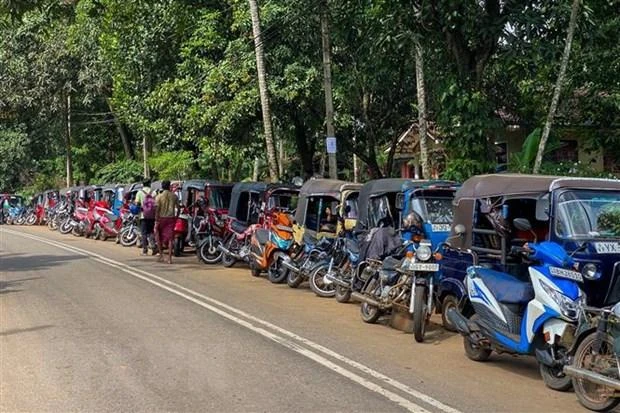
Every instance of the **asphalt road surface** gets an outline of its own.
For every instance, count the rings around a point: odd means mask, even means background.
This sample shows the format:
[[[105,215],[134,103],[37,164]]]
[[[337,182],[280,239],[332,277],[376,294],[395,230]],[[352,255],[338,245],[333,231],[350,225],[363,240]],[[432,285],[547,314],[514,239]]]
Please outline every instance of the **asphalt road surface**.
[[[248,269],[201,265],[191,253],[171,266],[159,263],[152,257],[140,257],[136,248],[123,248],[117,244],[59,235],[41,227],[4,227],[0,227],[0,412],[136,411],[299,412],[363,411],[374,412],[408,411],[425,412],[557,412],[583,411],[573,394],[555,392],[545,388],[533,359],[494,355],[488,363],[476,363],[465,358],[461,338],[433,325],[424,344],[415,343],[412,336],[383,325],[371,325],[361,322],[358,305],[317,298],[305,285],[296,290],[251,276]]]

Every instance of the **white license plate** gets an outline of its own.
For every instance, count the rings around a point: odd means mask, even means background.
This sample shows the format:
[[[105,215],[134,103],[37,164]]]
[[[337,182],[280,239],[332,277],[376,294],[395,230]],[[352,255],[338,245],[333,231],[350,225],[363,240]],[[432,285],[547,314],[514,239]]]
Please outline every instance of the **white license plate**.
[[[596,242],[594,245],[596,250],[598,254],[620,254],[620,243],[616,242]]]
[[[581,273],[576,271],[569,270],[556,267],[550,267],[550,271],[551,275],[562,278],[568,279],[579,282],[583,282],[583,277]]]
[[[434,272],[438,271],[439,269],[439,264],[435,263],[413,263],[409,265],[409,270],[413,271]]]
[[[451,225],[449,224],[432,224],[431,227],[432,231],[435,232],[449,232],[451,228]]]

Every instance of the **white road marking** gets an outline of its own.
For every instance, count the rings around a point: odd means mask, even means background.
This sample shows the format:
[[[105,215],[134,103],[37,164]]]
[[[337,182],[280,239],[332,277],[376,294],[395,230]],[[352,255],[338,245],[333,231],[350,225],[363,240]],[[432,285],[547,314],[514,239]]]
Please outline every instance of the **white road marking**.
[[[421,412],[429,411],[392,392],[367,380],[351,371],[345,369],[316,353],[302,347],[293,342],[237,317],[207,303],[208,302],[277,332],[363,372],[374,378],[392,386],[397,389],[446,413],[461,413],[460,411],[381,373],[367,366],[346,357],[332,350],[283,328],[261,319],[222,302],[209,297],[176,283],[140,269],[132,268],[127,265],[93,252],[34,235],[21,233],[10,230],[2,230],[15,235],[32,239],[52,246],[84,256],[88,256],[98,262],[118,269],[137,278],[141,279],[186,299],[272,340],[344,376],[370,390],[376,392],[393,401],[410,411]]]

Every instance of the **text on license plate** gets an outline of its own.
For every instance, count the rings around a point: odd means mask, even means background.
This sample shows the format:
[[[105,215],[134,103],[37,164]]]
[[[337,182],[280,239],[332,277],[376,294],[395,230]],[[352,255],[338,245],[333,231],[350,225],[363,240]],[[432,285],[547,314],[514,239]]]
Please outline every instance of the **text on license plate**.
[[[616,242],[596,242],[594,245],[597,253],[602,254],[620,254],[620,243]]]
[[[410,264],[409,269],[413,271],[418,271],[435,272],[439,270],[439,264],[435,263],[414,263]]]

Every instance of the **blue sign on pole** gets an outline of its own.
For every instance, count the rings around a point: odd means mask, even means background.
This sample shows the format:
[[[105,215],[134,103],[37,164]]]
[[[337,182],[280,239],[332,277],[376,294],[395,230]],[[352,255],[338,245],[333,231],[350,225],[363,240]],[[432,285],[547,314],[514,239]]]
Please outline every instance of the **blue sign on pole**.
[[[336,138],[334,137],[327,137],[326,140],[326,145],[327,153],[329,154],[333,154],[337,153],[337,147]]]

